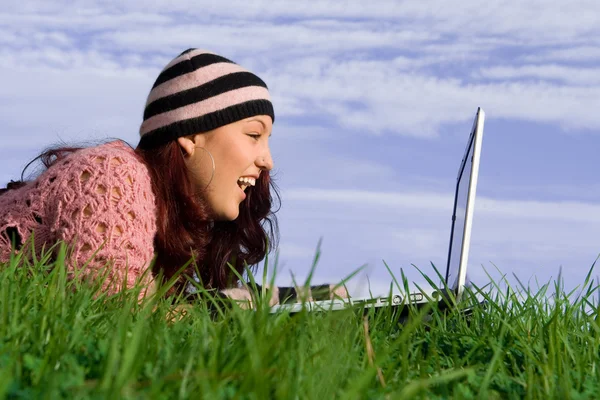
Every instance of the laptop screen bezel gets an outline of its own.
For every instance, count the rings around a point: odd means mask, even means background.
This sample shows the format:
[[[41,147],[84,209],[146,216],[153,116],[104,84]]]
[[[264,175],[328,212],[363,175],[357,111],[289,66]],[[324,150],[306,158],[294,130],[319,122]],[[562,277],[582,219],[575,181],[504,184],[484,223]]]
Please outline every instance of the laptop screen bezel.
[[[463,292],[466,279],[467,265],[469,253],[471,232],[476,190],[477,186],[483,129],[485,114],[481,108],[478,108],[477,113],[471,131],[463,159],[462,159],[457,177],[454,200],[447,264],[445,279],[447,289],[452,290],[458,299]],[[449,277],[455,227],[457,207],[461,178],[466,166],[469,161],[473,164],[468,178],[469,180],[466,209],[465,210],[464,226],[462,238],[456,238],[461,241],[460,254],[458,273],[458,279],[455,287],[450,287]],[[467,157],[473,147],[473,153],[471,162]]]

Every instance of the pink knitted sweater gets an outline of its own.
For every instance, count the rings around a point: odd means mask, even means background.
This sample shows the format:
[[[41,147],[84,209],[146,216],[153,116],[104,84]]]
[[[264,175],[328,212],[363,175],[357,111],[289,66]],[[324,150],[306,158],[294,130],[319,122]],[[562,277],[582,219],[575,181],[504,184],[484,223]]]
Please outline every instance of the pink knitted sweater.
[[[156,230],[155,201],[147,168],[137,157],[131,148],[122,142],[116,141],[75,152],[63,160],[54,164],[34,181],[21,188],[9,191],[0,197],[0,263],[10,260],[11,246],[10,236],[16,231],[22,244],[27,244],[33,231],[34,251],[39,254],[45,244],[46,248],[62,241],[72,248],[67,261],[68,273],[84,278],[93,278],[96,273],[105,273],[104,266],[109,265],[108,279],[104,283],[104,289],[110,293],[120,290],[124,281],[129,288],[146,271],[154,255],[153,241]],[[145,274],[143,284],[151,286],[152,278],[149,272]],[[20,250],[26,255],[31,254],[31,249],[25,247]]]

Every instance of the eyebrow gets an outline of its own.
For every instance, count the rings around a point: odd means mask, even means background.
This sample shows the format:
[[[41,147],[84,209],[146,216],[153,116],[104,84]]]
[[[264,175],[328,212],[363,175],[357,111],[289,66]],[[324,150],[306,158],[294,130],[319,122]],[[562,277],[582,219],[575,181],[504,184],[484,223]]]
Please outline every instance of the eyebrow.
[[[249,122],[258,122],[262,125],[263,129],[264,132],[265,130],[266,132],[267,128],[264,122],[261,120],[257,118],[252,118],[246,121]],[[272,135],[272,133],[270,133],[269,136],[270,138]]]

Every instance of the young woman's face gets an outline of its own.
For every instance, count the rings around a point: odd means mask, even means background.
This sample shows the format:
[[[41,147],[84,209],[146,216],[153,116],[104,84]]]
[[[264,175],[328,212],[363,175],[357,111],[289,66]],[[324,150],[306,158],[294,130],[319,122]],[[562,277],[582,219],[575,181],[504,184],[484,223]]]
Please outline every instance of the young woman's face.
[[[191,178],[198,191],[202,193],[213,213],[212,217],[216,220],[235,220],[239,214],[239,206],[246,196],[244,190],[253,185],[263,171],[270,171],[273,167],[269,146],[269,139],[272,128],[272,121],[269,116],[259,115],[232,123],[208,132],[178,139],[179,143],[183,150]],[[214,177],[213,174],[213,161],[208,152],[214,157]]]

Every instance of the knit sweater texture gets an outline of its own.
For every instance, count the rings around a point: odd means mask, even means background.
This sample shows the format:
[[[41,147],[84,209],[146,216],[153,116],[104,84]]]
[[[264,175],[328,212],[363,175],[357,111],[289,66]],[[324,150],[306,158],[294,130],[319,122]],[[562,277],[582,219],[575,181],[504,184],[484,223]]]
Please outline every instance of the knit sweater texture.
[[[8,262],[11,256],[12,241],[25,245],[18,250],[28,256],[34,252],[39,255],[43,249],[62,241],[68,246],[67,268],[69,275],[85,279],[94,278],[99,274],[107,274],[102,288],[111,294],[119,291],[124,283],[130,288],[139,278],[144,286],[148,287],[152,280],[150,272],[145,273],[154,255],[153,241],[156,230],[155,198],[153,193],[148,169],[129,146],[119,140],[109,143],[80,150],[53,164],[35,180],[20,188],[9,191],[0,197],[0,262]]]

